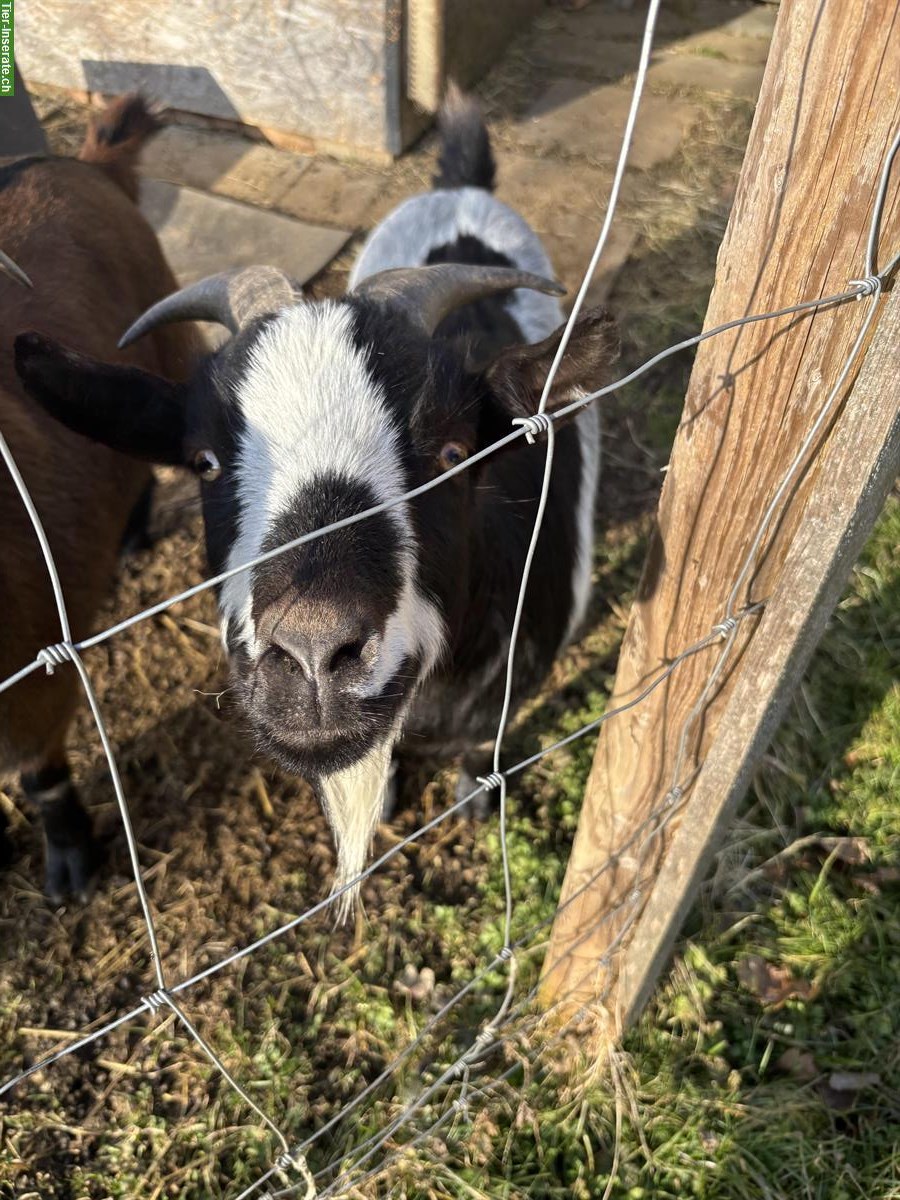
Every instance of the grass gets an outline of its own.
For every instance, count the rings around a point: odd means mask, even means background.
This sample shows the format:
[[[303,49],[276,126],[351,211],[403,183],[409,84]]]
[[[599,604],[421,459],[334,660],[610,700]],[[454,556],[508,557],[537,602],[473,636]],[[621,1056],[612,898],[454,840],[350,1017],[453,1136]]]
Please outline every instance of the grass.
[[[390,1195],[592,1197],[610,1197],[811,1198],[830,1200],[900,1196],[900,868],[900,700],[899,497],[887,507],[760,776],[722,853],[713,883],[692,916],[690,934],[644,1018],[628,1036],[611,1077],[608,1069],[597,1072],[595,1083],[578,1084],[582,1070],[520,1080],[476,1118],[473,1128],[443,1151],[423,1186],[420,1165],[392,1175]],[[579,754],[555,780],[545,825],[515,812],[510,830],[517,896],[525,898],[529,921],[541,914],[541,887],[550,884],[546,913],[551,912],[558,862],[547,863],[548,828],[567,821],[581,794],[589,762]],[[620,1112],[619,1164],[610,1184],[617,1104]],[[561,734],[580,717],[574,713],[553,731]],[[498,893],[496,878],[485,887],[487,896]]]

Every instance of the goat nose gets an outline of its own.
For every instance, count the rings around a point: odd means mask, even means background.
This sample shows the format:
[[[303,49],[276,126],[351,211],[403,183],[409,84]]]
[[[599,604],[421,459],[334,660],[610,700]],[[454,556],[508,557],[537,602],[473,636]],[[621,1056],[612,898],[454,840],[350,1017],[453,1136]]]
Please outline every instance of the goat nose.
[[[367,673],[374,661],[379,640],[377,632],[365,621],[355,616],[324,622],[289,613],[271,632],[271,644],[287,658],[293,667],[298,667],[309,680],[324,686],[352,683]]]

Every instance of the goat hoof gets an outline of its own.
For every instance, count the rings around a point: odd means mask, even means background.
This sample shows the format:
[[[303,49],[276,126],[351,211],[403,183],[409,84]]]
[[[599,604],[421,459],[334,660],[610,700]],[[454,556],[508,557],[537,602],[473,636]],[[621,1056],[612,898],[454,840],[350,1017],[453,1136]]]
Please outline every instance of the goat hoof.
[[[87,903],[95,887],[96,855],[92,845],[56,846],[48,844],[46,850],[45,881],[45,892],[53,904],[60,904],[70,897],[81,903]]]

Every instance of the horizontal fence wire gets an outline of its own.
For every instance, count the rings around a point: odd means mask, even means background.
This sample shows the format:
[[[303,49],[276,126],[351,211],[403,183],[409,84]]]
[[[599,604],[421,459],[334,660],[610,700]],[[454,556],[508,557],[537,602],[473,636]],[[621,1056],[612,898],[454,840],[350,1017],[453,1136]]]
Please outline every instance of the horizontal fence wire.
[[[78,642],[72,641],[62,588],[45,531],[6,441],[0,434],[0,451],[32,522],[51,579],[62,638],[0,684],[0,693],[41,668],[49,672],[73,664],[87,697],[111,774],[149,944],[157,987],[132,1008],[35,1063],[0,1086],[1,1097],[32,1076],[128,1024],[166,1010],[278,1142],[281,1150],[273,1165],[236,1198],[327,1197],[377,1178],[402,1156],[420,1147],[452,1121],[468,1120],[474,1102],[492,1098],[526,1063],[546,1071],[548,1050],[569,1035],[570,1023],[564,1023],[488,1082],[475,1087],[471,1076],[485,1058],[541,1027],[589,982],[595,1001],[577,1012],[576,1019],[588,1017],[594,1004],[601,1007],[611,985],[614,959],[639,917],[647,881],[643,877],[651,848],[679,813],[703,762],[684,772],[691,744],[709,697],[730,658],[740,627],[764,608],[764,601],[740,604],[767,534],[790,488],[810,458],[872,328],[884,284],[900,262],[900,252],[878,271],[878,240],[893,162],[900,147],[899,132],[886,155],[869,229],[863,275],[841,292],[729,321],[665,348],[623,377],[549,414],[545,410],[550,391],[612,226],[650,56],[659,0],[650,0],[630,109],[604,221],[534,416],[519,420],[511,433],[435,479],[400,496],[310,532],[191,587]],[[399,841],[344,886],[284,924],[175,984],[166,979],[152,910],[142,877],[137,846],[113,751],[82,652],[175,605],[307,543],[412,501],[523,437],[530,443],[542,434],[546,441],[545,465],[538,506],[521,581],[508,652],[504,699],[494,743],[492,770],[473,791]],[[677,655],[633,698],[601,714],[572,733],[511,766],[501,768],[502,746],[510,714],[518,632],[552,476],[555,424],[638,379],[661,362],[712,337],[753,323],[809,313],[868,298],[868,309],[845,362],[766,509],[724,603],[722,617],[706,635]],[[487,791],[499,791],[501,860],[504,888],[503,944],[499,952],[443,1003],[395,1059],[330,1120],[292,1148],[288,1137],[239,1083],[175,998],[297,929]],[[616,932],[602,958],[539,1015],[532,1013],[538,985],[515,1001],[518,957],[544,948],[534,940],[617,860],[609,859],[548,917],[512,939],[514,904],[507,843],[507,788],[510,779],[643,702],[687,660],[718,646],[704,686],[679,733],[674,769],[666,791],[616,856],[636,847],[634,884],[555,961],[543,966],[550,974],[603,924],[617,922]],[[387,1124],[347,1154],[312,1173],[306,1153],[376,1093],[426,1042],[459,1003],[503,969],[507,979],[498,1006],[469,1045]],[[434,1104],[443,1109],[431,1123],[373,1165],[372,1160],[417,1116]]]
[[[99,632],[72,644],[72,648],[79,652],[93,648],[137,624],[162,613],[234,577],[330,534],[367,520],[420,497],[528,435],[528,429],[521,427],[429,481],[396,497],[301,535],[243,563],[210,577],[143,610]],[[872,285],[867,280],[852,281],[844,291],[816,299],[810,299],[778,309],[737,318],[682,340],[660,351],[623,377],[544,416],[544,420],[555,423],[570,417],[582,408],[614,393],[634,382],[665,360],[721,334],[743,326],[802,313],[813,313],[873,295]],[[48,669],[47,657],[55,648],[49,647],[41,650],[34,660],[0,682],[0,694],[40,668]],[[878,277],[885,281],[896,267],[896,262]],[[7,448],[4,458],[8,465],[11,459]]]

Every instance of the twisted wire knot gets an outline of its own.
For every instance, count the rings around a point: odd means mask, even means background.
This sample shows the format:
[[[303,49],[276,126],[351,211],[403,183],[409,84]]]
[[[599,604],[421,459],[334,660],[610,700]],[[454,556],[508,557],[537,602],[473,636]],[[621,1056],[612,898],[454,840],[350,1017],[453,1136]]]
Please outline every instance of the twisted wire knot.
[[[302,1200],[314,1200],[317,1195],[316,1185],[305,1156],[299,1147],[292,1152],[287,1149],[279,1155],[274,1164],[274,1169],[286,1177],[290,1170],[294,1170],[301,1175],[306,1187]],[[292,1195],[295,1189],[290,1188]]]
[[[52,675],[56,667],[73,660],[74,648],[70,643],[63,642],[46,647],[40,650],[37,655],[37,660],[45,666],[47,675]]]
[[[850,286],[861,288],[856,298],[860,299],[871,296],[876,296],[880,294],[883,288],[883,280],[877,275],[872,274],[859,279],[853,279],[849,280]]]
[[[513,419],[512,424],[520,426],[525,430],[526,440],[529,444],[534,444],[535,439],[539,434],[548,432],[552,424],[552,419],[545,413],[537,413],[529,417],[517,418]]]
[[[475,1039],[473,1049],[477,1049],[482,1050],[486,1049],[493,1044],[495,1037],[494,1030],[488,1027],[484,1028],[486,1029],[481,1030]]]
[[[629,893],[629,900],[631,903],[636,904],[641,900],[642,896],[641,889],[636,887]]]
[[[468,1120],[470,1115],[468,1100],[464,1098],[456,1098],[451,1105],[452,1109],[465,1120]]]
[[[737,626],[738,622],[734,616],[727,616],[721,621],[712,626],[712,632],[718,634],[724,638],[728,636]]]
[[[499,958],[504,961],[510,961],[513,957],[513,952],[511,946],[504,946],[499,953]]]
[[[503,774],[499,772],[493,772],[485,776],[480,776],[475,780],[487,791],[502,787],[505,778]]]
[[[155,1013],[168,1004],[168,992],[164,989],[159,989],[143,998],[143,1004],[151,1013]]]
[[[666,794],[664,798],[664,807],[670,808],[680,801],[683,796],[683,789],[678,785],[674,785]]]

